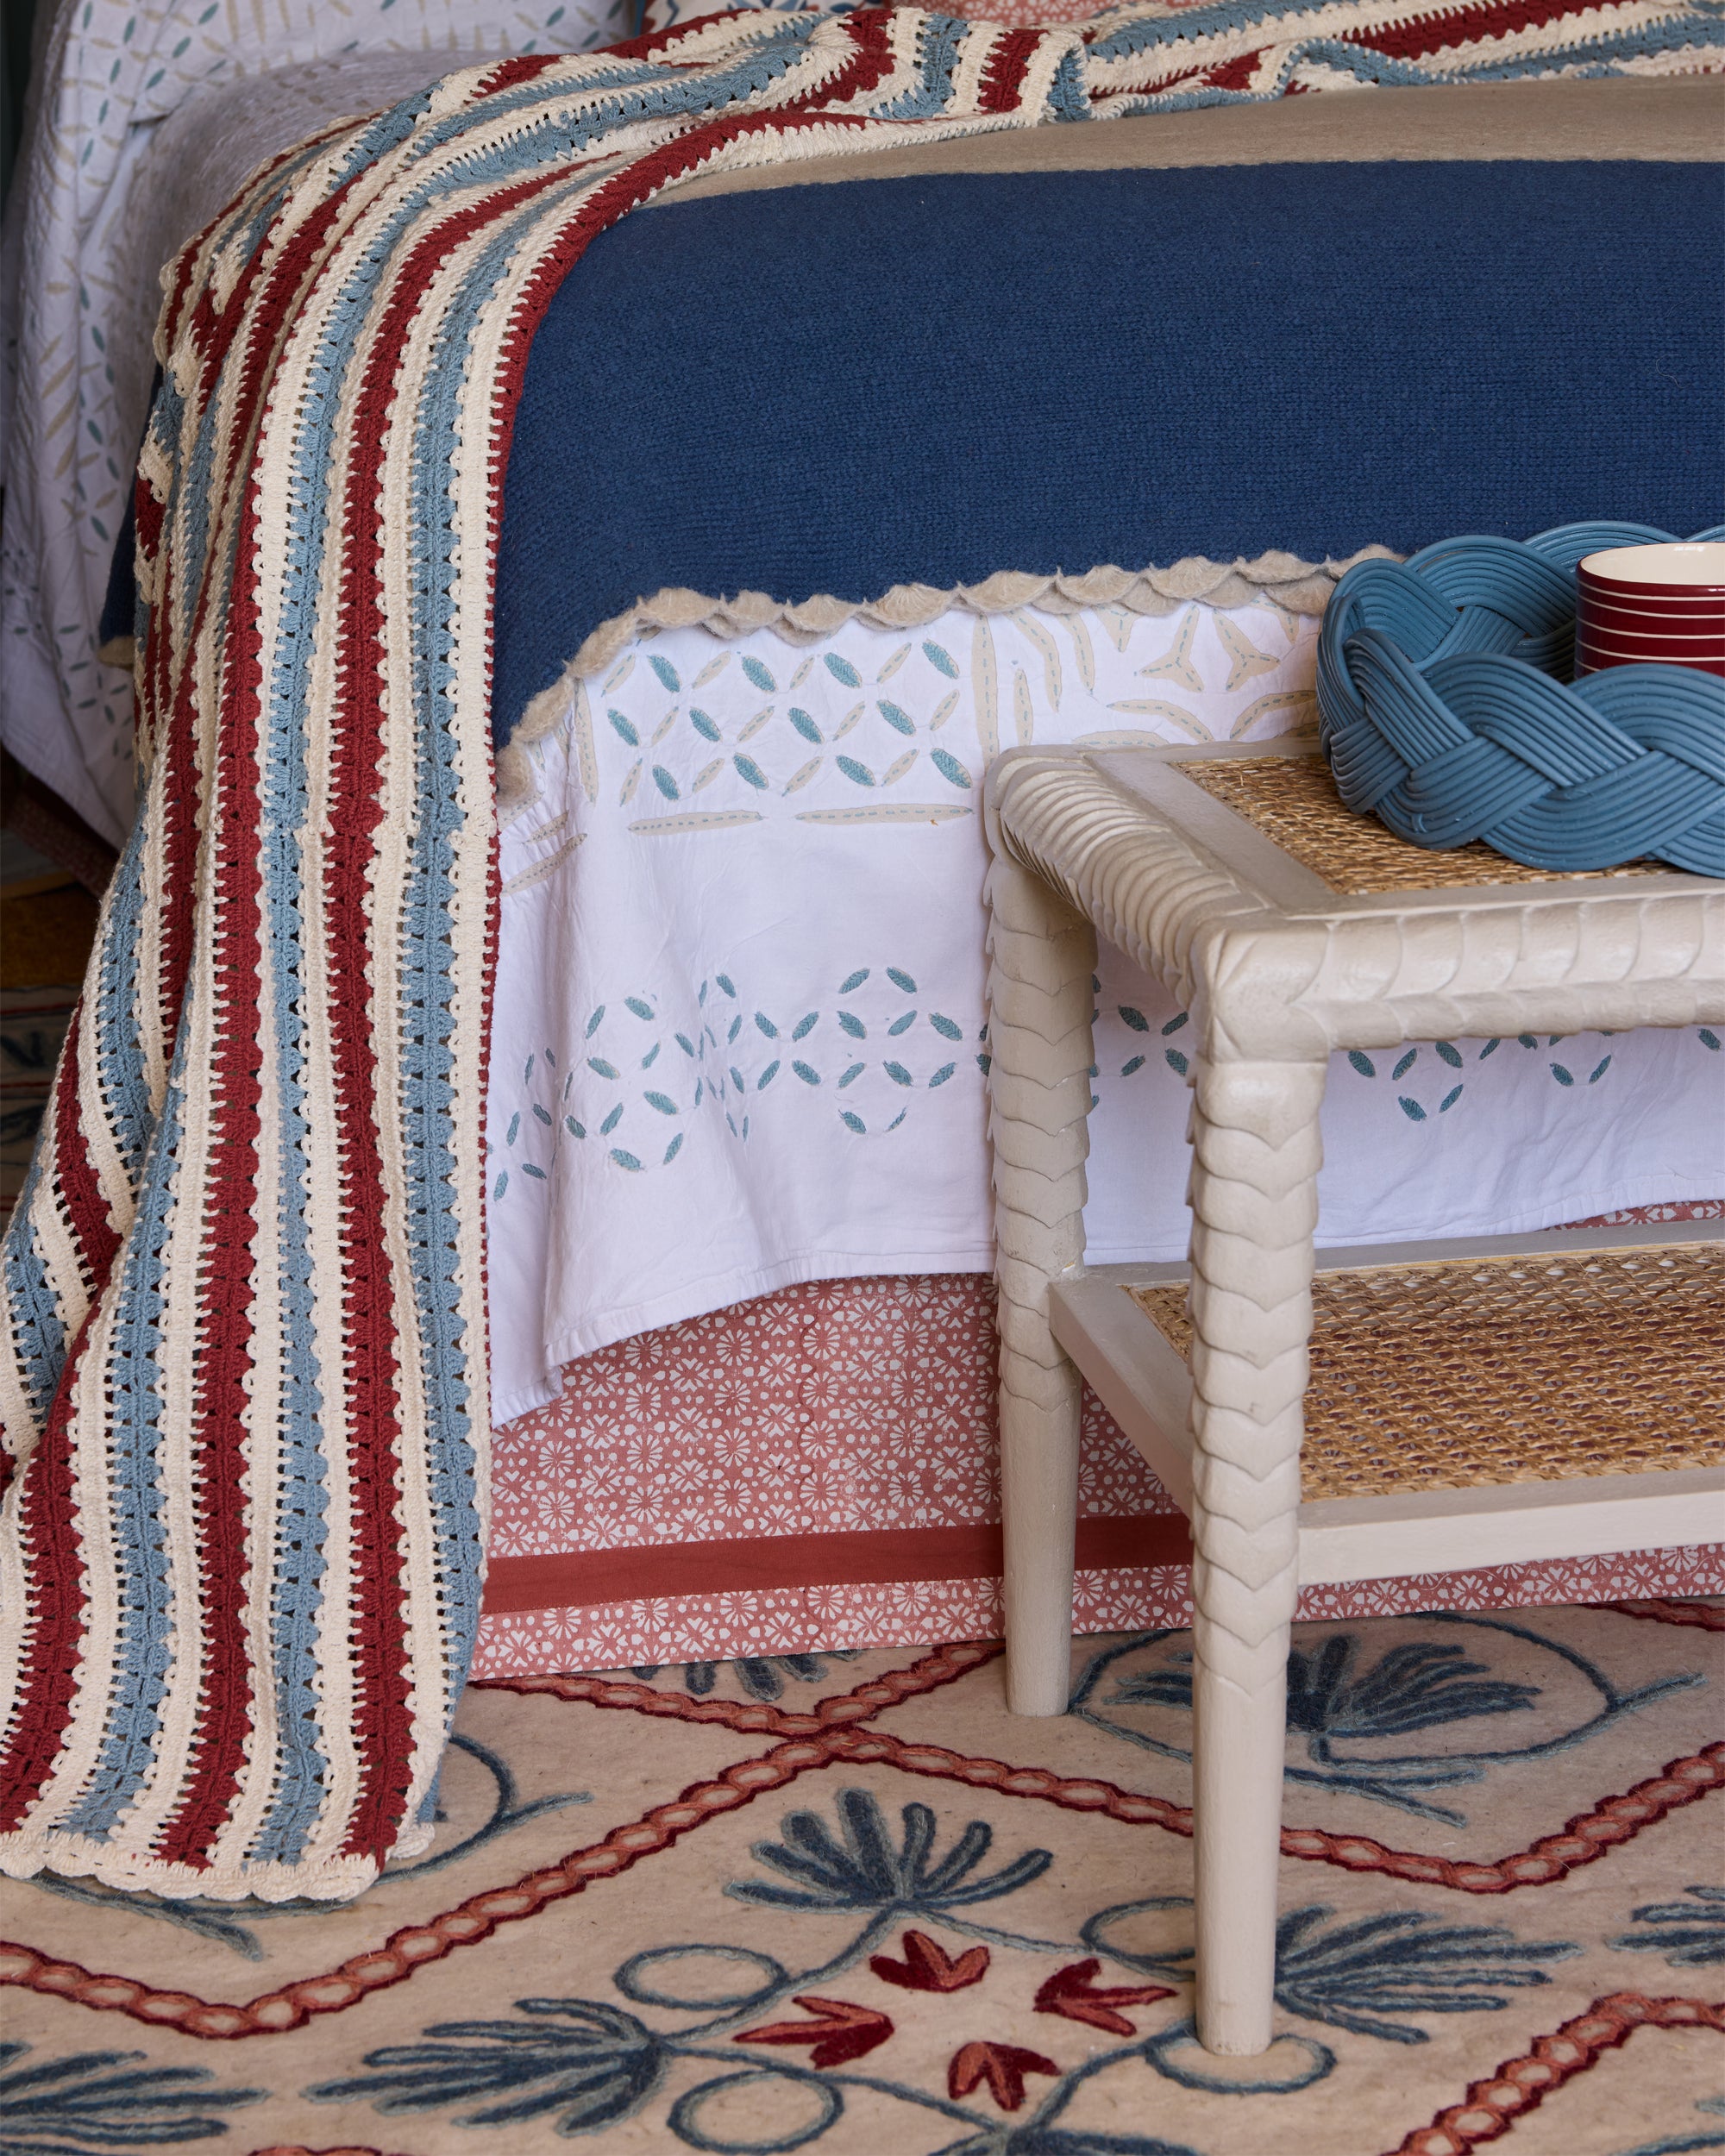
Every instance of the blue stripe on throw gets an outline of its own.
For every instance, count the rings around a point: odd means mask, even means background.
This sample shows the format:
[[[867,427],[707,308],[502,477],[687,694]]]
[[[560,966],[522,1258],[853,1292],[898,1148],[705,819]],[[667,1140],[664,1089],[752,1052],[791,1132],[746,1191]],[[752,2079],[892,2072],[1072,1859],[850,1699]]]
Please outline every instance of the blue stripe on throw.
[[[163,1255],[172,1212],[185,1092],[190,1029],[181,1029],[162,1113],[141,1178],[137,1220],[125,1246],[106,1380],[116,1442],[112,1449],[113,1555],[120,1611],[114,1668],[97,1674],[110,1683],[108,1719],[97,1767],[67,1826],[98,1841],[106,1840],[142,1789],[154,1764],[174,1640],[158,1458],[162,1385]]]

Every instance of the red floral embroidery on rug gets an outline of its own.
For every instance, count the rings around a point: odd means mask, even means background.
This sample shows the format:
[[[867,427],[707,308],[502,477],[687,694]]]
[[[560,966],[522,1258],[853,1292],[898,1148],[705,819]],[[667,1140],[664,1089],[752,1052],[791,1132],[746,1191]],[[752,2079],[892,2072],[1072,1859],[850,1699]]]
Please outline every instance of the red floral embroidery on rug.
[[[956,2101],[970,2094],[986,2080],[994,2100],[1001,2109],[1013,2113],[1022,2107],[1026,2094],[1026,2078],[1029,2073],[1057,2078],[1061,2071],[1053,2061],[1035,2052],[1022,2047],[984,2040],[973,2040],[962,2046],[950,2061],[948,2076],[948,2092]]]
[[[844,2064],[867,2054],[894,2035],[894,2025],[890,2017],[876,2010],[811,1994],[796,1994],[793,2002],[812,2018],[804,2022],[778,2022],[737,2033],[731,2040],[739,2043],[777,2046],[811,2045],[810,2063],[818,2069]]]
[[[977,1945],[950,1959],[939,1944],[920,1931],[910,1929],[902,1935],[903,1961],[896,1961],[886,1955],[873,1955],[869,1966],[883,1981],[904,1990],[945,1994],[958,1990],[980,1982],[988,1968],[990,1958],[988,1947]]]
[[[1170,1986],[1153,1985],[1101,1987],[1095,1982],[1101,1971],[1101,1961],[1093,1958],[1057,1970],[1038,1990],[1034,2002],[1035,2010],[1088,2024],[1110,2034],[1130,2037],[1137,2033],[1135,2025],[1119,2009],[1148,2004],[1175,1995]]]

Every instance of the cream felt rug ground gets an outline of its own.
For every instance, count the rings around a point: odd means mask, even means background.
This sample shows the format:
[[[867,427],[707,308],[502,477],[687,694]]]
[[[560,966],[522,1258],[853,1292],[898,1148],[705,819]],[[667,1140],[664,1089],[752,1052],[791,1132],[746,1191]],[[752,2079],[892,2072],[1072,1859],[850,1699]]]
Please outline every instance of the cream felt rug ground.
[[[1259,2061],[1214,2060],[1189,2035],[1189,1634],[1171,1633],[1080,1641],[1069,1716],[1037,1723],[1006,1714],[998,1651],[988,1645],[762,1660],[475,1687],[462,1708],[433,1853],[348,1907],[137,1903],[71,1882],[0,1885],[0,2156],[110,2156],[142,2147],[402,2156],[548,2156],[575,2138],[616,2156],[1452,2156],[1491,2144],[1518,2156],[1657,2156],[1725,2147],[1725,1888],[1721,1883],[1725,1608],[1674,1601],[1484,1616],[1443,1614],[1300,1626],[1291,1676],[1276,2040]]]

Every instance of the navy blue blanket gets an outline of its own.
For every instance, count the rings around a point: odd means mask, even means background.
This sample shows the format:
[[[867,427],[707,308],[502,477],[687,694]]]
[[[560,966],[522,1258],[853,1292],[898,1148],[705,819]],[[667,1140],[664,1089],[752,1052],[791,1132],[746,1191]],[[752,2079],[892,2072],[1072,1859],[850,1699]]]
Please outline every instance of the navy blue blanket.
[[[599,624],[665,586],[868,601],[897,583],[972,584],[1000,569],[1041,573],[1251,556],[1275,547],[1317,561],[1378,542],[1402,552],[1465,530],[1521,535],[1592,516],[1688,531],[1725,511],[1720,352],[1725,348],[1725,220],[1718,164],[1514,162],[1315,165],[967,175],[796,186],[667,204],[629,217],[595,241],[552,303],[531,353],[509,463],[497,587],[495,729],[499,742]]]

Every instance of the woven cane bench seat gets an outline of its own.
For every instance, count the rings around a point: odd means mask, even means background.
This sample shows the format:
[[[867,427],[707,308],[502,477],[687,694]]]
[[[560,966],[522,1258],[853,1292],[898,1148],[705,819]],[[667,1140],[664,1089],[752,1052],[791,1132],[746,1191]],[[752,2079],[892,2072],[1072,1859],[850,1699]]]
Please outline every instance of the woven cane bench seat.
[[[1615,879],[1666,873],[1659,862],[1646,862],[1601,871],[1559,871],[1522,866],[1481,843],[1437,853],[1399,838],[1374,819],[1348,811],[1324,761],[1315,749],[1308,755],[1257,755],[1232,758],[1195,757],[1180,765],[1182,776],[1241,816],[1335,891],[1358,895],[1446,887],[1499,886],[1596,877]]]
[[[1410,1487],[1455,1489],[1725,1464],[1725,1246],[1698,1244],[1385,1265],[1317,1273],[1302,1461],[1302,1494],[1308,1499],[1373,1496]],[[1183,1358],[1193,1341],[1183,1283],[1122,1288]]]

